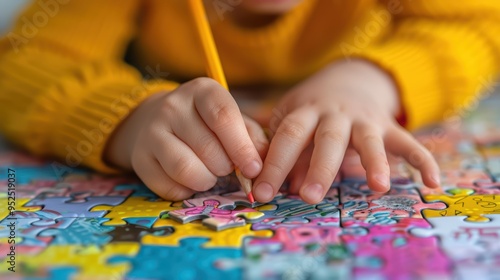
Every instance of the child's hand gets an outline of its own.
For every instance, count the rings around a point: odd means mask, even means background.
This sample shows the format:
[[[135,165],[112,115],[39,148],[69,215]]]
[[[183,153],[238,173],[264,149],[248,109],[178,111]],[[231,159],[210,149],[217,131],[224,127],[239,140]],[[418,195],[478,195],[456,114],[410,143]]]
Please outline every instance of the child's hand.
[[[384,72],[367,62],[361,61],[335,63],[327,67],[291,90],[279,103],[270,122],[270,128],[274,135],[261,173],[254,182],[254,196],[259,201],[266,202],[272,199],[288,175],[290,180],[290,191],[299,193],[307,203],[316,203],[321,201],[334,179],[342,162],[346,149],[350,144],[360,154],[362,163],[367,172],[368,185],[375,191],[387,191],[390,187],[390,172],[387,160],[386,151],[403,157],[412,165],[421,171],[424,184],[430,187],[439,187],[439,169],[432,155],[405,130],[397,124],[394,117],[399,111],[398,93],[391,79]]]
[[[262,159],[268,147],[268,142],[262,129],[256,122],[242,115],[235,101],[230,94],[216,82],[207,78],[199,78],[186,83],[171,93],[159,93],[148,98],[126,119],[125,119],[109,141],[105,156],[110,163],[125,169],[133,169],[149,188],[162,197],[169,200],[179,200],[189,197],[195,191],[205,191],[215,185],[217,176],[225,176],[234,170],[233,162],[248,178],[255,178],[262,169]]]

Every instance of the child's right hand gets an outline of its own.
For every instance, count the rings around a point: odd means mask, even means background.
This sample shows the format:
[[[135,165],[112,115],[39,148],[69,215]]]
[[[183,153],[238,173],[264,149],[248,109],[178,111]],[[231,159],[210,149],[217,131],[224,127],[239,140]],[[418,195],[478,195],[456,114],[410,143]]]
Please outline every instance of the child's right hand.
[[[133,169],[148,187],[166,200],[179,200],[189,197],[196,191],[205,191],[215,185],[218,176],[230,175],[236,165],[247,178],[255,178],[262,169],[262,158],[268,149],[268,141],[262,129],[256,122],[241,114],[237,104],[229,92],[212,79],[198,78],[184,84],[172,92],[155,94],[144,101],[118,127],[108,142],[105,157],[107,161],[116,166],[126,169]]]

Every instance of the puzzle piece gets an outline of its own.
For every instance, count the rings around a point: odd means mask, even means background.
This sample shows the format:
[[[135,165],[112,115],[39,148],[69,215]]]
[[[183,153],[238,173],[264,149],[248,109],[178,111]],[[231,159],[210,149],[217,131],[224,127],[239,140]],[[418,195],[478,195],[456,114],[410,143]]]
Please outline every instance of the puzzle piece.
[[[237,269],[227,270],[219,270],[214,265],[217,259],[224,258],[239,259],[242,255],[241,249],[231,248],[209,248],[202,246],[209,239],[205,238],[186,238],[181,240],[178,247],[142,245],[138,253],[133,257],[125,257],[115,256],[109,259],[109,263],[113,264],[120,263],[132,264],[132,268],[125,276],[129,279],[140,279],[146,276],[151,279],[241,279],[241,271]],[[168,271],[164,269],[168,266]]]
[[[344,230],[340,227],[339,218],[313,218],[307,223],[291,220],[274,224],[261,223],[252,225],[260,229],[266,228],[271,229],[276,233],[270,238],[264,239],[247,238],[244,245],[245,259],[235,260],[222,259],[218,261],[217,266],[224,269],[237,267],[244,268],[244,279],[261,279],[265,278],[280,279],[309,279],[349,279],[352,270],[349,254],[346,249],[340,242],[340,236]]]
[[[372,277],[379,279],[422,279],[428,277],[434,279],[446,279],[451,278],[450,261],[447,257],[440,249],[437,238],[433,237],[421,238],[410,235],[409,230],[415,228],[430,228],[429,224],[423,219],[417,218],[401,218],[398,223],[386,225],[382,224],[374,224],[351,221],[345,223],[345,229],[359,227],[366,228],[367,233],[362,235],[356,234],[345,234],[340,237],[355,257],[355,276],[360,279]]]
[[[106,263],[108,259],[116,255],[135,256],[139,250],[139,243],[134,243],[129,242],[125,243],[114,243],[108,244],[101,249],[95,246],[84,247],[77,245],[66,245],[62,246],[58,245],[48,246],[44,251],[37,255],[29,256],[17,255],[18,261],[18,265],[16,265],[19,269],[18,273],[23,273],[26,275],[36,275],[44,278],[48,276],[47,271],[58,269],[67,269],[72,268],[73,272],[77,271],[77,275],[71,275],[70,279],[114,279],[123,278],[127,271],[131,269],[130,264],[127,263],[113,264]],[[2,261],[0,265],[0,271],[6,271],[8,264]]]
[[[30,246],[46,246],[53,239],[39,235],[42,231],[50,229],[64,229],[69,227],[73,222],[76,218],[61,218],[56,220],[46,221],[40,224],[36,223],[42,219],[38,218],[12,219],[6,219],[0,222],[0,237],[8,237],[11,235],[11,231],[15,228],[15,236],[18,238],[22,238],[22,242],[17,245]]]
[[[17,185],[15,189],[15,194],[16,198],[30,198],[28,199],[34,198],[41,193],[46,192],[54,192],[55,194],[59,194],[64,192],[64,190],[54,189],[54,185],[58,182],[49,180],[50,181],[38,180],[30,184],[24,185]],[[4,198],[8,197],[8,184],[0,184],[0,198]]]
[[[279,223],[291,221],[301,221],[305,223],[310,221],[305,218],[326,217],[339,217],[339,207],[338,188],[332,187],[325,196],[324,200],[317,204],[313,205],[304,202],[299,196],[293,195],[288,195],[281,197],[277,197],[267,204],[262,206],[256,207],[256,209],[264,213],[263,223]],[[261,221],[257,221],[259,224]]]
[[[68,181],[57,183],[55,187],[48,192],[44,192],[37,198],[60,197],[71,197],[73,198],[72,202],[84,202],[86,197],[97,197],[106,196],[111,197],[115,196],[128,197],[133,191],[129,189],[120,190],[116,190],[115,187],[128,181],[123,178],[100,178],[98,179],[72,181]],[[53,192],[59,190],[61,191],[57,193]]]
[[[155,222],[154,228],[158,228],[166,226],[174,228],[174,233],[168,236],[161,236],[147,235],[142,238],[142,244],[153,245],[163,245],[174,246],[178,245],[180,240],[187,237],[205,237],[210,239],[204,246],[209,247],[241,247],[244,238],[250,237],[267,238],[274,234],[269,230],[251,230],[250,225],[246,225],[239,227],[226,229],[226,230],[217,232],[209,229],[200,223],[195,222],[184,224],[180,224],[170,219],[160,219]]]
[[[42,208],[38,206],[26,206],[26,204],[32,199],[28,198],[16,198],[15,203],[15,210],[16,212],[12,213],[10,211],[8,207],[9,205],[13,200],[11,198],[10,200],[6,197],[4,198],[0,198],[0,205],[2,205],[0,208],[0,221],[4,220],[8,216],[17,212],[35,212],[40,210]]]
[[[445,202],[448,206],[448,208],[441,210],[435,210],[427,209],[423,210],[423,214],[426,218],[450,216],[467,216],[466,221],[473,222],[489,222],[488,218],[483,215],[488,214],[500,214],[500,195],[474,195],[474,191],[469,189],[451,189],[446,191],[452,195],[428,195],[424,196],[424,200],[431,202],[434,201],[440,201]]]
[[[183,201],[183,206],[186,208],[204,206],[205,201],[212,200],[218,201],[218,208],[229,209],[233,209],[237,206],[242,206],[252,208],[262,204],[258,202],[251,203],[244,192],[240,190],[236,192],[220,195],[222,194],[205,196],[197,195],[200,197],[188,199]],[[277,196],[281,196],[280,192]]]
[[[153,192],[143,184],[125,184],[121,185],[115,186],[114,190],[116,191],[123,192],[131,191],[132,192],[131,196],[136,197],[140,197],[152,199],[158,199],[159,197]]]
[[[217,231],[229,228],[242,226],[246,224],[246,221],[255,221],[264,216],[264,214],[251,208],[245,208],[240,210],[236,209],[233,210],[229,209],[220,208],[220,201],[213,199],[205,199],[203,202],[203,206],[195,206],[188,208],[180,209],[169,212],[169,216],[174,220],[183,224],[202,219],[205,226]]]
[[[225,270],[239,268],[243,269],[243,279],[257,280],[260,279],[352,279],[352,266],[349,259],[350,255],[343,245],[339,244],[328,244],[320,250],[314,246],[308,246],[306,252],[281,254],[277,253],[273,254],[269,254],[266,249],[256,252],[256,247],[252,245],[251,252],[247,252],[245,246],[245,258],[237,259],[219,259],[216,263],[216,267]]]
[[[266,239],[254,239],[250,241],[249,245],[268,244],[274,244],[279,246],[273,246],[279,249],[279,251],[284,253],[289,252],[305,252],[306,245],[315,244],[321,246],[327,244],[339,244],[342,231],[339,218],[314,218],[306,223],[299,221],[281,221],[278,223],[260,223],[253,225],[252,229],[257,230],[270,229],[274,231],[274,235],[270,238]]]
[[[436,236],[440,238],[440,244],[448,256],[455,261],[461,261],[479,258],[484,258],[493,255],[497,255],[500,250],[500,215],[485,215],[491,221],[487,223],[480,223],[466,222],[464,216],[456,216],[428,218],[428,222],[432,225],[432,229],[414,228],[410,232],[416,236],[423,237]]]
[[[112,238],[108,233],[114,229],[113,227],[105,227],[101,225],[103,222],[108,221],[108,219],[102,218],[77,218],[67,228],[53,228],[42,230],[39,234],[39,236],[46,237],[54,237],[54,238],[51,244],[58,245],[81,245],[85,246],[92,245],[102,246],[110,242]]]
[[[439,209],[446,209],[445,203],[424,203],[421,198],[416,188],[393,188],[388,192],[384,194],[371,191],[366,184],[342,184],[340,191],[340,197],[342,205],[341,215],[343,223],[353,220],[360,222],[365,222],[375,224],[392,224],[397,223],[400,218],[422,218],[421,211],[428,208]]]
[[[163,213],[180,208],[178,207],[172,206],[172,202],[159,199],[152,200],[142,197],[130,196],[123,203],[119,204],[100,203],[102,204],[115,205],[113,206],[97,205],[91,209],[92,213],[101,213],[105,211],[109,211],[104,217],[111,220],[106,222],[103,225],[113,226],[126,224],[125,218],[149,218],[147,217],[158,218]]]
[[[77,202],[69,203],[74,198],[70,197],[51,197],[47,198],[36,198],[30,201],[26,206],[43,206],[43,210],[59,214],[59,217],[77,217],[98,218],[102,217],[107,213],[104,211],[90,211],[94,206],[99,206],[106,210],[111,206],[101,206],[104,205],[120,205],[125,199],[125,197],[87,197],[84,202]]]

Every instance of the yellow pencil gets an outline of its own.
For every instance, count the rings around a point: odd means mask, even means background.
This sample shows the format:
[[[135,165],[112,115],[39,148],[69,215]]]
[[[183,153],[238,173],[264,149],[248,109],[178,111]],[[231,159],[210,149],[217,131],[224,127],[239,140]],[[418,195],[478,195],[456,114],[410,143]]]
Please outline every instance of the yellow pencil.
[[[213,38],[212,33],[207,20],[205,9],[203,4],[203,0],[189,0],[190,9],[192,13],[200,39],[202,43],[206,62],[206,68],[208,76],[220,83],[226,90],[228,87],[223,71],[218,54]],[[255,201],[251,191],[252,187],[252,183],[250,179],[244,177],[240,170],[236,168],[235,172],[243,190],[252,204]]]

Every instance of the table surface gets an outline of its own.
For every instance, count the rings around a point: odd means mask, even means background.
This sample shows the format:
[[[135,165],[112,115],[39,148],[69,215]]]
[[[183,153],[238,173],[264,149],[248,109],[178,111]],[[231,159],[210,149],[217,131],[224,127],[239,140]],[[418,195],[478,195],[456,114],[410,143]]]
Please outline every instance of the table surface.
[[[392,190],[385,194],[370,192],[365,183],[364,172],[355,153],[346,157],[339,176],[324,200],[318,205],[306,205],[298,197],[286,194],[286,189],[270,203],[252,207],[236,193],[238,186],[234,177],[221,178],[214,189],[183,202],[172,202],[161,200],[134,177],[107,177],[84,169],[70,168],[54,161],[37,159],[6,146],[0,149],[0,278],[17,279],[239,279],[462,279],[469,277],[484,279],[500,274],[500,180],[500,96],[492,95],[477,108],[465,109],[459,113],[464,120],[452,119],[417,133],[418,137],[433,153],[442,168],[442,191],[432,191],[422,186],[418,173],[398,158],[391,159]]]

